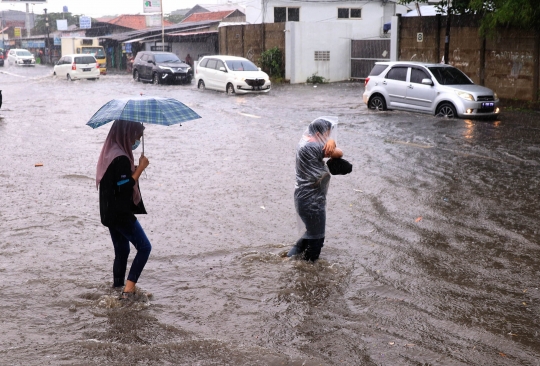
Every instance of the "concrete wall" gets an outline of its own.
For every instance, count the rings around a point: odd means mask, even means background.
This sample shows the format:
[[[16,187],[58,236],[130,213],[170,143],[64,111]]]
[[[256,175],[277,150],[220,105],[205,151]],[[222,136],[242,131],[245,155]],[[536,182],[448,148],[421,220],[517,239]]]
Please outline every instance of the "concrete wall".
[[[482,39],[478,33],[479,19],[473,16],[453,16],[450,33],[449,64],[458,67],[468,75],[474,82],[488,87],[496,91],[500,98],[534,101],[538,99],[540,79],[540,64],[539,59],[540,37],[531,30],[506,29],[499,29],[493,38]],[[434,16],[432,17],[399,17],[400,28],[398,40],[399,46],[399,60],[405,61],[440,62],[444,56],[446,16]],[[417,36],[419,32],[423,33],[423,41],[418,43]]]
[[[307,78],[315,74],[325,78],[332,82],[346,80],[350,78],[350,56],[352,27],[350,23],[334,22],[314,23],[300,22],[286,22],[285,50],[286,65],[285,68],[285,77],[292,83],[302,83],[306,82]],[[315,51],[330,51],[330,61],[315,61],[314,57]]]
[[[391,21],[391,16],[397,13],[407,13],[407,8],[391,1],[385,2],[381,0],[357,2],[357,1],[322,2],[308,1],[285,1],[269,0],[266,4],[266,11],[263,11],[260,0],[252,0],[246,3],[246,21],[253,24],[262,23],[274,23],[274,7],[296,7],[300,8],[300,22],[314,22],[318,24],[323,24],[327,22],[333,23],[337,22],[351,25],[351,37],[354,39],[359,39],[379,37],[383,34],[382,31],[383,24]],[[362,14],[361,19],[337,19],[338,8],[362,8]]]

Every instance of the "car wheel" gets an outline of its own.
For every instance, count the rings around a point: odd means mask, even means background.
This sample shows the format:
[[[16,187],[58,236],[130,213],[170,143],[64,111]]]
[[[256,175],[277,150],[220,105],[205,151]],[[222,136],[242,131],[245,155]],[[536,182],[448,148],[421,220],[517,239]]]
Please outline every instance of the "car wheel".
[[[234,95],[235,93],[234,86],[230,83],[228,83],[226,87],[226,93],[229,95]]]
[[[374,95],[370,100],[368,105],[369,109],[374,109],[379,111],[383,111],[387,109],[386,102],[383,96],[379,95]]]
[[[450,103],[442,103],[437,109],[436,116],[450,118],[456,118],[457,116],[456,110],[454,106]]]
[[[140,78],[139,73],[136,69],[133,73],[133,79],[138,82],[140,81]]]
[[[56,76],[57,75],[55,71],[53,71],[53,76]]]
[[[67,74],[67,80],[69,81],[73,81],[73,80],[70,75],[71,74]]]
[[[201,80],[203,79],[199,80],[198,85],[198,89],[200,89],[204,90],[205,88],[205,84],[203,80]]]
[[[152,79],[152,83],[155,85],[159,85],[159,75],[156,73],[154,73]]]

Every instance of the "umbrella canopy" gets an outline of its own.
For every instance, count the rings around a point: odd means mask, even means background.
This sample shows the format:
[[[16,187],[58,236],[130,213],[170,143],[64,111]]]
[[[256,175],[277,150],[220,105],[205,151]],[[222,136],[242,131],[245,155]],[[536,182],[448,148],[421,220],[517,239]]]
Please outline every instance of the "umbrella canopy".
[[[196,112],[179,101],[172,98],[152,97],[140,96],[142,97],[131,98],[113,99],[101,107],[86,124],[94,129],[115,120],[123,120],[133,122],[137,122],[162,125],[170,125],[201,118]]]

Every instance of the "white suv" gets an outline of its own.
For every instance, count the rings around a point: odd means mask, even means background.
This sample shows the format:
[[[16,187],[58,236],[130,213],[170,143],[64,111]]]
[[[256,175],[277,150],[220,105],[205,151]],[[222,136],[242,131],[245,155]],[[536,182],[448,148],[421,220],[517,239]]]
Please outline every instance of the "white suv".
[[[11,49],[8,54],[7,60],[9,65],[13,64],[23,66],[35,66],[35,60],[34,55],[25,49]]]
[[[368,78],[365,79],[365,91],[363,95],[363,101],[369,108],[378,110],[395,109],[415,111],[453,118],[457,117],[468,118],[488,117],[497,118],[500,111],[498,95],[490,89],[479,85],[475,85],[471,79],[458,69],[450,65],[409,62],[400,61],[398,62],[376,62]]]
[[[86,79],[91,79],[95,80],[100,78],[100,66],[95,57],[89,54],[73,54],[69,55],[63,55],[53,68],[53,75],[64,76],[69,80]]]
[[[268,93],[271,88],[271,82],[268,75],[249,60],[241,57],[216,55],[203,57],[197,65],[195,73],[196,82],[199,89],[207,88],[221,91],[225,91],[229,94],[260,93]]]

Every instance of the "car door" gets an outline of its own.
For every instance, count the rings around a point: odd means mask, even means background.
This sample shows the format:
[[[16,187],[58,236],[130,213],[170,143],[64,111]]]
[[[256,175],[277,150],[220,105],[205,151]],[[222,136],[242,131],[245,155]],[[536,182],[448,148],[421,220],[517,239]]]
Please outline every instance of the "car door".
[[[409,68],[408,66],[393,66],[388,72],[382,82],[387,93],[389,98],[388,103],[388,108],[397,107],[404,107],[406,106],[407,80],[407,76]]]
[[[215,69],[215,75],[216,89],[223,91],[227,90],[226,89],[227,82],[228,78],[227,68],[225,66],[224,62],[221,60],[217,60],[216,66]],[[223,69],[224,71],[221,70]]]
[[[145,54],[142,55],[140,59],[140,64],[138,68],[139,70],[139,74],[141,79],[148,79],[148,65],[149,55],[145,53]]]
[[[216,75],[215,76],[216,71],[217,59],[209,59],[207,64],[206,67],[206,78],[208,82],[205,81],[206,87],[211,89],[215,89],[217,88],[216,83],[216,79],[215,81]]]
[[[65,57],[61,57],[59,61],[57,63],[55,67],[56,75],[65,75],[64,68],[65,61]]]
[[[428,73],[421,68],[411,67],[409,78],[409,82],[407,85],[407,89],[406,102],[411,108],[418,109],[425,111],[429,111],[434,108],[433,103],[437,94],[436,90],[433,85],[428,85],[422,84],[422,80],[431,78]]]

